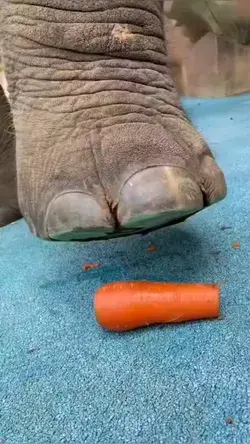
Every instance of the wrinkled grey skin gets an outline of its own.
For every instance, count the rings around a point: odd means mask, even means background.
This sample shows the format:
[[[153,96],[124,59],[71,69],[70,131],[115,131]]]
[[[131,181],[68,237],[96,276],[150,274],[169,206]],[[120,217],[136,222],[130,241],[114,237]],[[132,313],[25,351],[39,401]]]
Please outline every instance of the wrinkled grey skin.
[[[10,223],[21,217],[18,204],[17,197],[16,174],[15,149],[15,136],[11,113],[10,106],[7,100],[1,85],[0,86],[0,227],[1,227]]]
[[[166,48],[162,0],[1,0],[1,27],[4,59],[16,135],[16,154],[19,204],[23,215],[33,233],[45,239],[86,240],[128,230],[128,233],[175,222],[224,198],[226,194],[226,186],[223,174],[215,162],[207,145],[190,123],[180,105],[169,70]],[[7,187],[13,187],[13,169],[9,177],[0,177]],[[0,194],[0,205],[6,205],[5,193]],[[9,157],[15,158],[11,143]],[[154,218],[160,214],[163,218]]]

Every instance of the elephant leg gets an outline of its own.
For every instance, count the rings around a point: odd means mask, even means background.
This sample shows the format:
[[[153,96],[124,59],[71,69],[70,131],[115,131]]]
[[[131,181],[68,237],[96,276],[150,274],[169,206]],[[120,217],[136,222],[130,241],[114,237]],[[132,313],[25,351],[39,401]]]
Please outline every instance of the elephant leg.
[[[0,86],[0,228],[20,218],[21,216],[18,204],[17,196],[16,173],[15,148],[15,136],[11,113],[10,106],[1,85]]]
[[[66,3],[55,0],[36,0],[36,2],[3,0],[3,8],[4,52],[17,141],[17,167],[19,200],[22,212],[32,231],[42,238],[53,240],[85,240],[129,234],[175,223],[224,198],[227,193],[224,177],[205,142],[189,121],[181,106],[171,77],[166,49],[163,4],[162,0],[112,0],[80,1]]]

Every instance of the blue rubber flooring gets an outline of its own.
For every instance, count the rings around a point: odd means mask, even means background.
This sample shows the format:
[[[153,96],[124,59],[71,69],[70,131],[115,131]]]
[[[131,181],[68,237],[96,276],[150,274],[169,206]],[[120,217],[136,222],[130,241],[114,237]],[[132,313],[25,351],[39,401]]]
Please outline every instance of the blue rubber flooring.
[[[32,237],[23,221],[11,225],[0,231],[0,444],[200,444],[250,444],[250,162],[250,95],[226,99],[202,100],[184,100],[184,104],[195,125],[203,132],[226,175],[229,189],[228,198],[223,202],[198,214],[185,223],[170,229],[164,229],[144,237],[133,237],[122,240],[87,244],[47,243]],[[122,279],[219,283],[222,287],[222,308],[223,318],[219,320],[149,328],[125,334],[105,333],[96,323],[93,312],[93,298],[95,290],[105,283]],[[81,267],[87,263],[101,263],[101,268],[84,272]],[[158,250],[150,254],[146,249],[153,242]],[[239,249],[232,248],[235,242],[241,244]]]

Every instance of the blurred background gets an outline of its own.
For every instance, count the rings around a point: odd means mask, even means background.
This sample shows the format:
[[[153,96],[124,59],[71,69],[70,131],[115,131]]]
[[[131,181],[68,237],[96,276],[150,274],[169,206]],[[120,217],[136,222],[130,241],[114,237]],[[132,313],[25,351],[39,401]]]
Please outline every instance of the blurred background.
[[[186,96],[203,97],[224,97],[244,93],[250,91],[250,77],[249,73],[250,61],[250,0],[165,0],[165,15],[168,20],[166,31],[168,35],[169,50],[175,82],[179,93]]]

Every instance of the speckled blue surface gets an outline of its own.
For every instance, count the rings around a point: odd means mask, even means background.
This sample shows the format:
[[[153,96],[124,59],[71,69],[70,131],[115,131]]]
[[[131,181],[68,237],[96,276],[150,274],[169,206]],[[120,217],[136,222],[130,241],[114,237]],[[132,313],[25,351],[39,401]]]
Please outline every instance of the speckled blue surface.
[[[250,158],[250,95],[235,98],[216,100],[184,100],[185,105],[195,124],[203,131],[226,174],[229,188],[228,198],[222,203],[203,212],[177,227],[156,232],[145,237],[134,237],[123,240],[88,244],[49,244],[33,238],[22,221],[0,230],[0,442],[8,444],[211,444],[250,444]],[[156,327],[120,335],[103,332],[97,325],[93,313],[93,296],[96,289],[104,283],[119,279],[141,279],[175,281],[196,281],[221,283],[223,320],[203,322],[167,327]],[[82,264],[99,262],[102,268],[86,272],[82,272]],[[152,255],[147,252],[147,246],[152,242],[158,246],[158,251]],[[231,248],[234,242],[240,242],[241,249]],[[227,424],[229,417],[234,424]]]

